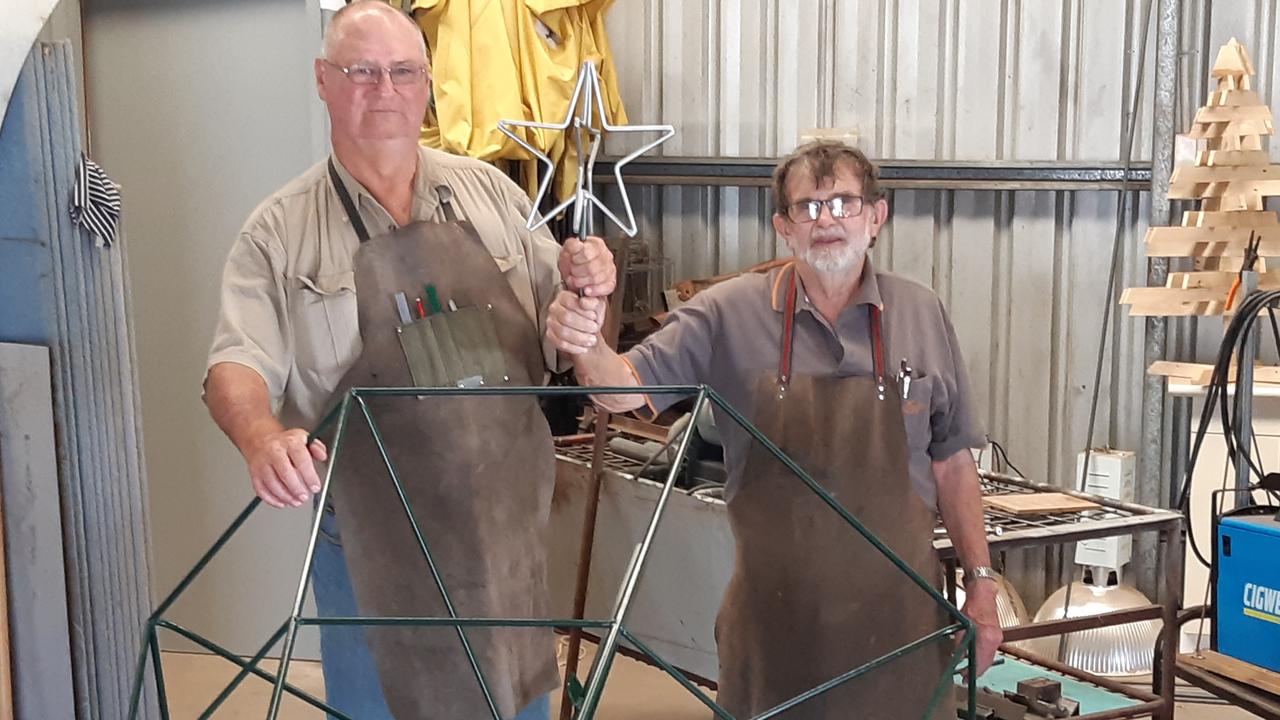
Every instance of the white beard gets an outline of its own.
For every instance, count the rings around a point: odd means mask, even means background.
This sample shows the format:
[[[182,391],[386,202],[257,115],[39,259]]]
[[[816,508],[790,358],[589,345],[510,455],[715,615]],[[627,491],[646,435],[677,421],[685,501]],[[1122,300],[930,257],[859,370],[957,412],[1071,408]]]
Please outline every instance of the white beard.
[[[829,247],[816,247],[812,245],[803,252],[802,259],[818,272],[825,275],[836,275],[846,272],[860,264],[866,256],[870,243],[869,231],[864,227],[861,238],[848,238],[845,242]]]

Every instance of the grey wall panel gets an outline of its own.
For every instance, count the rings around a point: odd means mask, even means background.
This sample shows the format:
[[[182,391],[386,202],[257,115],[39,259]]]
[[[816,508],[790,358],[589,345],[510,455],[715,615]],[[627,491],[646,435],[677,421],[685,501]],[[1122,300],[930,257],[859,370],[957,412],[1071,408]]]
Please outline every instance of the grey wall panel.
[[[76,718],[69,629],[66,574],[62,549],[62,533],[49,348],[41,346],[0,343],[0,476],[3,480],[4,536],[14,696],[16,717]]]
[[[36,44],[22,73],[0,139],[11,160],[15,142],[24,151],[7,166],[1,184],[13,207],[23,208],[8,243],[0,243],[0,285],[15,285],[15,301],[0,333],[48,346],[46,353],[51,362],[53,416],[57,434],[57,472],[50,476],[40,464],[30,468],[48,488],[20,490],[15,496],[46,491],[62,503],[59,540],[26,558],[19,546],[12,556],[22,564],[38,565],[52,548],[57,562],[52,571],[66,580],[62,600],[46,597],[41,601],[71,629],[61,653],[70,660],[70,683],[38,656],[39,652],[58,653],[56,643],[36,650],[37,657],[14,656],[16,664],[54,673],[40,683],[68,685],[60,690],[75,699],[75,710],[62,708],[55,698],[33,686],[25,702],[19,692],[20,716],[121,717],[144,620],[149,611],[145,479],[140,463],[141,438],[135,412],[137,401],[131,332],[127,321],[128,281],[124,271],[123,246],[98,248],[88,234],[73,224],[67,209],[81,148],[81,130],[72,43],[66,40]],[[47,524],[47,516],[19,517],[14,525]],[[9,315],[25,314],[28,319],[15,328]],[[27,499],[7,512],[22,513]],[[51,642],[55,626],[44,623]]]
[[[792,148],[802,130],[817,126],[857,127],[871,154],[902,159],[1115,160],[1119,153],[1123,113],[1134,86],[1145,0],[943,0],[809,0],[800,3],[777,0],[634,0],[615,4],[608,17],[624,97],[633,122],[673,122],[681,133],[661,150],[668,156],[773,156]],[[1150,93],[1143,104],[1136,146],[1139,157],[1150,157]],[[1247,3],[1267,34],[1274,34],[1275,13],[1264,3]],[[1150,91],[1154,63],[1147,62],[1145,86]],[[1148,58],[1154,49],[1154,32],[1147,43]],[[1271,51],[1261,40],[1256,55]]]
[[[801,130],[816,125],[855,126],[871,155],[901,159],[974,160],[1115,161],[1121,156],[1127,111],[1138,82],[1142,83],[1133,156],[1150,157],[1155,18],[1147,23],[1146,62],[1138,76],[1146,1],[910,0],[709,0],[699,3],[634,0],[615,5],[608,16],[625,100],[633,122],[670,122],[679,135],[660,152],[673,156],[774,156],[791,148]],[[893,219],[875,255],[879,264],[935,287],[952,309],[990,432],[1013,448],[1025,471],[1055,482],[1068,483],[1085,437],[1116,212],[1117,192],[899,191],[893,195]],[[637,191],[644,238],[670,259],[673,280],[730,271],[784,253],[771,232],[767,191],[756,188],[669,187]],[[1180,54],[1183,91],[1179,130],[1203,100],[1205,76],[1219,45],[1234,35],[1250,46],[1262,94],[1275,108],[1280,71],[1273,52],[1280,12],[1267,0],[1210,3],[1186,0]],[[1113,308],[1094,443],[1134,447],[1139,438],[1142,323]],[[1148,202],[1142,193],[1123,221],[1121,288],[1145,283],[1145,261],[1141,248]]]
[[[316,145],[325,139],[310,64],[319,50],[320,16],[315,4],[285,0],[215,3],[197,1],[109,0],[86,5],[84,17],[92,133],[96,158],[123,185],[124,225],[132,275],[143,424],[150,441],[147,448],[155,570],[153,596],[163,598],[252,496],[243,460],[208,417],[201,399],[201,383],[217,310],[221,270],[231,243],[255,204],[320,158]],[[237,652],[252,653],[287,616],[298,580],[309,527],[308,513],[263,508],[174,608],[170,618]],[[302,634],[301,654],[314,657],[318,650],[314,629]],[[188,647],[164,632],[165,645]]]

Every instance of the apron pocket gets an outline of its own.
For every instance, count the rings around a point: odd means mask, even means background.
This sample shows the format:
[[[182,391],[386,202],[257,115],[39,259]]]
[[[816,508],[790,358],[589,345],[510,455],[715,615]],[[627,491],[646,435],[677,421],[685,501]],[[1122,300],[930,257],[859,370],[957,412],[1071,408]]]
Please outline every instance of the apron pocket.
[[[488,308],[467,307],[454,311],[439,313],[399,328],[399,338],[415,385],[422,387],[440,387],[447,386],[470,387],[501,384],[507,380],[505,355],[498,341],[492,313]]]

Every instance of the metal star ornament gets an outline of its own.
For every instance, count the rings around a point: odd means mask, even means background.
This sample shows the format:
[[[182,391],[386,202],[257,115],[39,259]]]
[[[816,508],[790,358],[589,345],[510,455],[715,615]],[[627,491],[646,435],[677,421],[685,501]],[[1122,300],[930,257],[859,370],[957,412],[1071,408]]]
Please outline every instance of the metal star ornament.
[[[537,229],[571,205],[575,205],[573,225],[575,233],[591,232],[591,214],[588,210],[588,203],[600,209],[604,215],[629,237],[636,236],[637,227],[628,192],[622,177],[622,167],[669,139],[676,133],[672,125],[612,125],[607,119],[600,78],[594,62],[588,61],[583,64],[563,121],[558,123],[542,123],[530,121],[500,120],[497,129],[538,159],[544,170],[526,225],[529,230]],[[512,128],[518,127],[571,132],[578,155],[578,173],[575,193],[538,219],[537,212],[549,188],[555,172],[555,165],[549,156],[516,134]],[[625,220],[621,219],[594,194],[594,168],[603,136],[608,133],[657,133],[658,137],[618,160],[614,166],[614,174],[623,205]]]

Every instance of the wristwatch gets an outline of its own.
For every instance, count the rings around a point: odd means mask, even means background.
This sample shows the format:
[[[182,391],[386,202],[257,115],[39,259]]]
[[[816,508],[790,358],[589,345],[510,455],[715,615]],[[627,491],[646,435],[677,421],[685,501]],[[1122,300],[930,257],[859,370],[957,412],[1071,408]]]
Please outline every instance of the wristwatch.
[[[988,566],[978,566],[973,568],[966,570],[963,577],[963,583],[967,588],[974,580],[985,579],[990,580],[994,582],[997,581],[997,575],[994,569]]]

